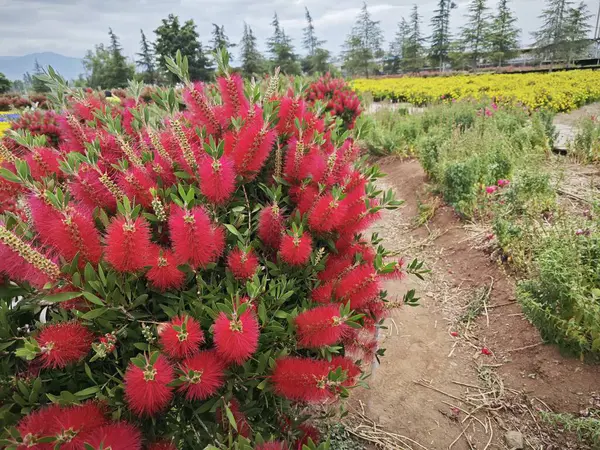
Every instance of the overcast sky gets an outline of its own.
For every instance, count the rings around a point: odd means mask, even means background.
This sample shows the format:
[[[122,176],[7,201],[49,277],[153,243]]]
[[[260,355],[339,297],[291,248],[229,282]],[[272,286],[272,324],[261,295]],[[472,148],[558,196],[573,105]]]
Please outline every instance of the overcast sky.
[[[95,44],[108,41],[107,32],[110,26],[119,37],[127,55],[131,58],[138,51],[141,27],[152,40],[153,31],[169,13],[177,14],[183,20],[194,19],[202,41],[206,44],[210,38],[211,22],[223,25],[232,42],[239,42],[245,20],[253,29],[263,49],[265,40],[272,32],[270,24],[275,10],[285,30],[294,40],[297,52],[301,52],[300,43],[304,22],[304,6],[309,8],[319,37],[327,41],[326,47],[335,54],[339,52],[362,4],[362,0],[0,0],[0,55],[21,55],[37,52],[50,51],[80,58]],[[391,39],[402,16],[408,17],[413,4],[417,3],[423,16],[424,32],[428,34],[429,22],[438,0],[369,0],[368,6],[375,20],[380,20],[387,43]],[[521,40],[524,45],[531,43],[530,33],[539,27],[539,15],[545,0],[512,0],[511,5],[518,17],[518,26],[523,30]],[[451,27],[456,31],[465,23],[464,17],[469,0],[455,0],[459,7],[452,12]],[[585,0],[593,16],[589,23],[595,26],[599,0]],[[498,0],[487,0],[491,10],[495,9]]]

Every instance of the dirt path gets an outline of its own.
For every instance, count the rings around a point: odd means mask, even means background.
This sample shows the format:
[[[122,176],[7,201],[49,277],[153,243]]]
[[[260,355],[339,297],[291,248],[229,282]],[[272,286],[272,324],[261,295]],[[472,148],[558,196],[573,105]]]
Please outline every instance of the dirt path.
[[[561,356],[555,347],[543,345],[536,329],[525,320],[514,298],[514,281],[482,251],[472,247],[471,236],[449,207],[440,207],[428,226],[414,227],[414,218],[418,216],[419,197],[426,182],[426,177],[418,162],[389,158],[378,163],[387,175],[385,182],[407,203],[400,210],[386,214],[373,230],[383,238],[387,248],[411,259],[417,257],[426,261],[433,273],[426,281],[390,282],[387,286],[390,296],[400,296],[409,288],[416,287],[422,306],[395,311],[389,321],[383,345],[386,355],[370,380],[371,389],[358,394],[351,406],[388,431],[411,439],[397,439],[395,444],[387,444],[387,448],[438,449],[506,449],[504,436],[507,431],[521,432],[527,448],[584,448],[569,438],[549,436],[537,422],[535,410],[549,408],[557,412],[578,412],[586,407],[593,391],[600,391],[600,367],[586,365],[574,359]],[[476,419],[467,418],[467,412],[477,408]]]

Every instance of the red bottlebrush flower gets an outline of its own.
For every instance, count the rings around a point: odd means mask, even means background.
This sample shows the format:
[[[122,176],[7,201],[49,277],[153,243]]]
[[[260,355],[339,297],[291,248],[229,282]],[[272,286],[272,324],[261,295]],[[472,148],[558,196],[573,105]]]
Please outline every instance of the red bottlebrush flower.
[[[251,428],[245,414],[241,410],[239,402],[235,399],[231,399],[228,404],[229,409],[233,415],[237,428],[237,434],[246,438],[250,436],[251,432]],[[226,431],[231,426],[228,418],[226,414],[223,414],[222,408],[218,407],[216,411],[217,420]]]
[[[174,371],[165,357],[159,356],[154,365],[150,364],[150,360],[146,360],[146,365],[143,369],[130,362],[124,378],[125,390],[125,397],[131,410],[136,414],[140,416],[152,416],[166,408],[173,396],[172,388],[167,385],[174,380]]]
[[[383,279],[392,279],[401,280],[405,278],[407,274],[405,268],[405,262],[402,258],[396,262],[395,263],[393,271],[389,273],[383,274],[381,275]]]
[[[61,218],[54,229],[49,241],[58,252],[68,260],[72,260],[78,253],[79,257],[79,267],[84,267],[87,262],[97,265],[102,256],[103,250],[100,241],[100,234],[96,228],[91,215],[74,208],[63,213]]]
[[[331,302],[331,300],[333,293],[333,284],[329,283],[318,286],[312,291],[311,296],[311,300],[314,302],[326,304]]]
[[[296,118],[300,119],[304,114],[305,104],[303,100],[291,97],[289,95],[282,98],[281,101],[278,115],[279,119],[277,130],[280,135],[291,134],[295,128],[295,120]]]
[[[154,183],[158,183],[159,178],[162,182],[162,186],[167,187],[171,186],[177,182],[177,179],[174,173],[173,168],[172,162],[166,159],[162,156],[155,152],[153,161],[146,164],[147,171],[153,175]]]
[[[299,424],[298,428],[301,432],[301,436],[296,442],[296,446],[297,450],[303,450],[304,446],[309,443],[309,439],[313,441],[313,443],[318,444],[320,440],[320,432],[313,426],[309,424],[304,423],[300,425]]]
[[[184,383],[179,389],[180,392],[184,392],[187,399],[192,401],[197,400],[203,400],[212,396],[223,386],[225,377],[224,371],[224,367],[219,356],[213,351],[202,351],[196,355],[186,359],[180,364],[181,376],[185,378]]]
[[[142,437],[140,431],[132,425],[125,422],[117,422],[101,427],[87,435],[83,441],[97,450],[102,444],[102,448],[114,450],[141,450],[142,446]]]
[[[0,242],[0,273],[5,273],[10,279],[28,283],[41,290],[46,283],[51,281],[49,276],[34,266],[6,245]],[[43,255],[43,251],[33,248]],[[50,260],[49,256],[45,255]]]
[[[298,195],[297,206],[299,212],[303,215],[308,213],[313,207],[318,198],[319,191],[317,187],[313,185],[309,185],[301,188]]]
[[[184,100],[189,110],[192,114],[192,118],[205,126],[208,134],[221,134],[221,125],[217,117],[213,108],[210,104],[204,92],[204,86],[200,83],[196,83],[191,87],[184,90],[183,95]]]
[[[114,196],[100,180],[100,175],[97,171],[92,169],[88,166],[83,166],[76,175],[70,184],[70,190],[74,197],[80,204],[91,212],[97,207],[105,209],[112,212],[116,210],[116,200]]]
[[[224,112],[227,118],[235,118],[246,114],[249,107],[249,103],[245,96],[244,91],[243,81],[240,75],[236,73],[234,73],[226,77],[218,77],[217,79],[224,106]]]
[[[144,169],[137,167],[133,167],[122,175],[119,181],[119,184],[124,193],[134,202],[141,205],[145,208],[151,208],[153,196],[150,191],[152,189],[156,189],[157,185],[150,176]]]
[[[216,259],[216,248],[214,240],[214,234],[209,217],[205,210],[201,207],[195,207],[190,210],[185,210],[178,206],[174,206],[169,219],[169,226],[171,234],[171,238],[176,257],[183,263],[188,263],[195,268],[198,267],[204,267]]]
[[[343,341],[345,349],[345,356],[354,361],[361,361],[364,363],[369,364],[374,360],[378,345],[375,328],[370,328],[366,326],[360,330],[353,329],[348,335],[344,337]]]
[[[37,444],[38,440],[51,435],[51,430],[55,417],[60,413],[61,407],[57,405],[51,405],[37,410],[22,418],[19,422],[16,427],[20,434],[23,442],[22,446],[18,447],[19,450],[25,449],[46,450],[51,450],[53,445],[45,443]]]
[[[61,214],[47,201],[36,196],[31,196],[28,201],[31,213],[31,217],[33,222],[34,227],[37,231],[39,240],[44,244],[53,246],[54,230],[60,226],[61,218]]]
[[[214,261],[221,257],[224,251],[225,247],[225,232],[224,227],[220,226],[213,226],[211,230],[213,257]]]
[[[285,357],[277,360],[271,378],[274,388],[275,393],[286,398],[293,400],[310,403],[317,403],[330,399],[333,395],[328,388],[328,377],[330,370],[330,363],[324,360],[314,360],[309,358],[293,357]]]
[[[324,233],[334,231],[337,227],[343,223],[347,209],[344,203],[334,199],[331,194],[326,194],[317,201],[310,213],[308,220],[309,225],[311,229],[318,233]]]
[[[154,246],[151,251],[151,259],[149,263],[151,267],[145,275],[154,288],[162,292],[172,289],[180,289],[185,281],[185,274],[177,268],[176,258],[173,252],[162,248],[158,246]]]
[[[214,341],[217,353],[227,362],[240,364],[247,360],[256,350],[258,346],[259,332],[259,326],[255,316],[249,310],[237,317],[230,319],[222,312],[214,323]]]
[[[59,165],[61,155],[56,151],[54,149],[42,147],[32,148],[31,152],[24,159],[29,165],[31,174],[34,179],[39,180],[42,178],[51,176],[54,174],[61,179],[63,173],[62,172]]]
[[[227,265],[230,271],[233,273],[234,277],[240,280],[246,280],[252,278],[258,269],[259,262],[253,250],[244,251],[238,248],[234,248],[229,254],[227,260]]]
[[[42,329],[36,339],[41,350],[41,359],[44,367],[51,368],[62,368],[73,362],[77,362],[87,354],[91,348],[94,337],[93,333],[84,326],[77,322],[69,322],[48,325]]]
[[[173,358],[180,359],[192,356],[200,351],[199,346],[205,342],[204,334],[200,327],[199,323],[192,317],[187,315],[174,318],[160,330],[160,334],[159,341],[163,349],[164,353]]]
[[[307,233],[303,233],[302,236],[285,234],[281,240],[280,249],[281,259],[288,264],[294,266],[300,266],[305,264],[309,261],[312,250],[312,237]]]
[[[340,368],[346,373],[346,380],[342,384],[343,386],[348,387],[356,385],[356,379],[361,373],[360,369],[350,358],[341,356],[333,356],[330,365],[330,370],[334,371]]]
[[[160,441],[162,442],[156,442],[152,444],[148,447],[148,450],[178,450],[176,446],[173,443],[165,441]]]
[[[287,450],[287,449],[286,445],[282,442],[278,441],[273,441],[271,442],[267,442],[262,444],[258,444],[255,448],[255,450]]]
[[[232,155],[236,172],[248,180],[253,180],[259,172],[270,153],[276,138],[276,132],[268,127],[260,116],[249,122],[243,127],[239,135],[237,143],[233,151]]]
[[[317,307],[299,314],[295,319],[296,326],[299,345],[306,348],[317,348],[335,344],[340,340],[346,327],[344,323],[344,319],[340,316],[339,305],[328,305]]]
[[[219,205],[225,203],[229,200],[235,189],[235,178],[236,176],[232,161],[226,155],[217,160],[210,158],[204,158],[201,162],[199,167],[200,181],[200,188],[203,195],[211,202]]]
[[[52,419],[53,422],[50,428],[50,435],[56,438],[56,444],[60,444],[60,450],[78,450],[83,448],[85,434],[105,425],[108,423],[105,413],[95,402],[88,402],[80,406],[73,406],[65,408],[61,408]]]
[[[283,229],[283,224],[284,220],[281,211],[277,205],[273,204],[262,209],[259,216],[258,235],[262,242],[266,245],[274,249],[278,249],[281,241]]]
[[[337,300],[344,303],[350,300],[351,309],[359,308],[378,296],[380,291],[380,284],[377,274],[373,268],[369,265],[364,264],[354,268],[345,274],[337,285],[334,291],[335,296]]]
[[[143,269],[148,263],[151,250],[150,231],[148,224],[144,218],[140,217],[134,220],[128,219],[122,216],[118,216],[112,220],[107,229],[106,238],[106,259],[117,271],[129,273],[136,272]]]

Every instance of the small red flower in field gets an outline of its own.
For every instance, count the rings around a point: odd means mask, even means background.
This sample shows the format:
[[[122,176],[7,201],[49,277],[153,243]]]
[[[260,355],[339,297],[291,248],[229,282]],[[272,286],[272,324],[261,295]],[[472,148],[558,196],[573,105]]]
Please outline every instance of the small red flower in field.
[[[272,149],[276,138],[276,132],[268,127],[264,122],[261,114],[244,126],[241,131],[234,149],[232,155],[236,172],[248,180],[253,180],[259,172]]]
[[[250,436],[251,432],[251,428],[245,414],[241,410],[240,403],[234,398],[229,401],[228,406],[232,414],[237,427],[237,433],[241,436],[246,437]],[[224,414],[222,408],[218,407],[216,411],[217,420],[221,425],[226,430],[230,428],[231,426],[230,422],[226,414]]]
[[[295,322],[297,329],[298,342],[300,346],[307,348],[316,348],[336,344],[341,338],[345,328],[344,319],[340,316],[339,305],[335,305],[330,305],[320,306],[304,312],[300,314],[295,318]]]
[[[328,377],[330,370],[330,363],[324,360],[314,360],[309,358],[295,357],[286,357],[277,359],[271,378],[274,388],[275,393],[288,399],[293,400],[311,403],[317,403],[330,399],[333,395],[328,387]]]
[[[84,443],[85,434],[105,425],[108,423],[105,413],[96,403],[88,402],[80,406],[74,406],[63,408],[53,417],[49,435],[53,436],[56,440],[56,444],[60,444],[60,450],[78,450],[82,448]]]
[[[61,407],[54,404],[49,406],[43,407],[23,417],[18,423],[16,427],[20,434],[23,441],[23,445],[17,448],[20,450],[24,449],[47,450],[52,450],[50,444],[36,444],[38,440],[51,434],[51,428],[54,422],[54,418],[60,413]]]
[[[236,248],[230,252],[227,259],[227,263],[229,270],[233,273],[234,277],[240,280],[244,280],[252,278],[258,269],[259,264],[258,259],[251,248],[247,252],[238,248]]]
[[[139,416],[152,416],[161,411],[170,403],[173,395],[172,389],[168,384],[172,382],[174,378],[174,371],[165,357],[159,355],[157,361],[152,365],[147,358],[145,368],[138,367],[133,362],[129,364],[124,378],[125,390],[125,396],[130,409]]]
[[[385,279],[394,279],[401,280],[405,278],[406,277],[405,262],[402,258],[400,260],[396,262],[393,271],[389,273],[384,274],[381,276]]]
[[[79,171],[69,185],[70,191],[78,202],[91,213],[96,207],[103,208],[109,211],[114,211],[116,208],[116,199],[100,180],[100,174],[95,170],[88,166],[82,166]]]
[[[140,271],[147,265],[149,255],[151,250],[150,231],[148,224],[144,218],[139,217],[134,220],[120,216],[116,216],[108,226],[106,236],[106,259],[117,271],[129,273]]]
[[[327,283],[328,284],[323,284],[313,290],[311,294],[311,299],[313,302],[322,303],[326,304],[331,302],[332,297],[333,293],[333,284]]]
[[[307,233],[303,233],[301,234],[293,234],[295,235],[285,234],[282,239],[280,246],[280,254],[283,261],[288,264],[294,266],[300,266],[308,263],[312,249],[312,237]]]
[[[151,251],[151,258],[148,264],[151,267],[146,274],[146,277],[154,288],[162,292],[172,289],[178,289],[182,287],[185,280],[185,274],[177,268],[177,263],[175,255],[172,251],[154,245]]]
[[[220,159],[216,160],[212,158],[203,158],[199,165],[200,183],[200,189],[203,195],[211,202],[220,205],[227,202],[235,190],[235,179],[236,175],[234,170],[233,163],[230,158],[223,155]]]
[[[204,334],[198,322],[192,317],[187,315],[180,317],[176,317],[160,329],[159,334],[159,341],[163,349],[164,353],[173,358],[178,359],[189,357],[199,352],[199,346],[205,342]]]
[[[486,347],[482,347],[481,352],[483,354],[487,356],[490,356],[494,354]]]
[[[259,332],[259,326],[256,317],[250,311],[246,311],[238,317],[228,318],[223,312],[218,316],[214,324],[214,341],[218,355],[222,357],[226,362],[240,364],[247,360],[256,350],[258,346]]]
[[[233,118],[238,117],[247,113],[249,107],[249,103],[244,93],[244,88],[243,81],[240,75],[236,73],[234,73],[225,77],[218,77],[217,80],[223,101],[225,115],[229,118]]]
[[[140,431],[132,425],[125,422],[116,422],[101,427],[90,433],[85,437],[84,442],[90,445],[95,449],[101,448],[115,450],[141,450],[142,446],[142,437]]]
[[[145,170],[138,167],[134,167],[123,173],[119,181],[119,185],[128,197],[137,204],[141,205],[145,208],[150,208],[152,205],[152,196],[150,190],[158,188],[150,175]]]
[[[62,368],[73,362],[77,362],[87,354],[91,348],[94,337],[93,333],[84,326],[77,322],[69,322],[48,325],[42,329],[36,339],[41,350],[41,359],[44,367],[51,368]]]
[[[180,365],[181,376],[185,378],[184,383],[179,389],[180,392],[184,392],[187,400],[203,400],[212,396],[223,386],[225,377],[224,371],[224,367],[219,356],[213,351],[202,351],[196,355],[186,359]]]
[[[486,188],[486,192],[487,194],[491,194],[495,193],[498,189],[498,187],[496,186],[489,186],[487,187]]]
[[[334,291],[337,300],[345,303],[350,299],[351,308],[355,309],[359,308],[378,296],[380,291],[380,283],[376,272],[372,266],[364,264],[351,270],[345,274],[337,285]]]
[[[510,183],[510,181],[506,179],[499,179],[497,182],[498,186],[500,187],[504,187],[509,185]]]
[[[152,444],[148,447],[148,450],[178,450],[176,446],[173,443],[165,441],[160,441],[162,442],[156,442]]]
[[[273,441],[257,445],[254,450],[287,450],[287,449],[286,445],[282,442],[278,441]]]
[[[283,229],[283,224],[284,220],[280,208],[275,204],[263,208],[259,215],[258,236],[263,243],[269,247],[276,249],[278,248],[281,241]]]
[[[333,198],[332,194],[327,194],[323,196],[316,202],[309,215],[308,222],[312,230],[318,233],[324,233],[334,231],[344,220],[347,208],[345,204]]]
[[[176,256],[181,262],[188,263],[193,267],[204,267],[208,264],[216,259],[216,251],[213,233],[213,229],[207,213],[202,207],[195,207],[190,210],[186,210],[178,206],[174,206],[169,217],[169,225],[173,247]]]
[[[459,336],[459,333],[455,331],[452,331],[450,334],[452,335],[450,336],[457,337]]]

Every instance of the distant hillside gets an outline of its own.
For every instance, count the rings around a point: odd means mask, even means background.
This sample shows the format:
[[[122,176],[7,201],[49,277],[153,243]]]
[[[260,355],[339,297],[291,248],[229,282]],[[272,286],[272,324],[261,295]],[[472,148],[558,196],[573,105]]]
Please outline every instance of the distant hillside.
[[[0,72],[4,73],[9,80],[20,80],[26,72],[33,73],[36,59],[42,67],[46,67],[50,65],[64,77],[68,80],[77,78],[83,71],[82,59],[78,58],[70,57],[50,52],[45,52],[41,53],[35,53],[22,56],[0,56]]]

